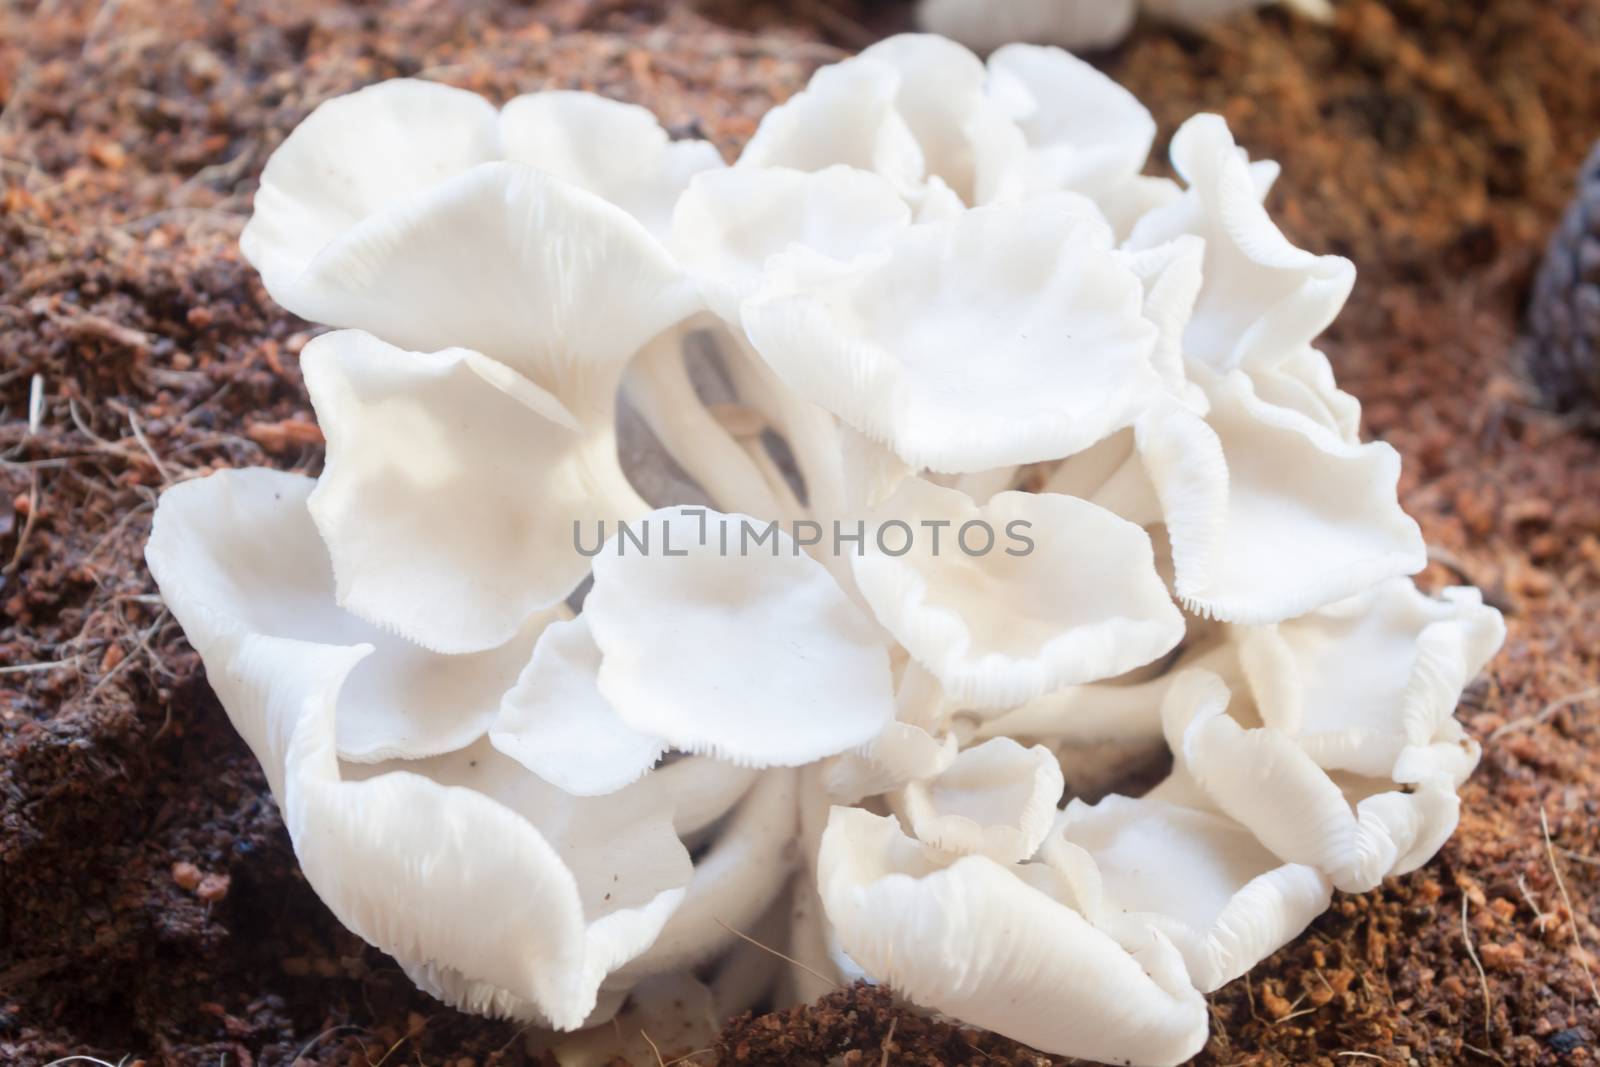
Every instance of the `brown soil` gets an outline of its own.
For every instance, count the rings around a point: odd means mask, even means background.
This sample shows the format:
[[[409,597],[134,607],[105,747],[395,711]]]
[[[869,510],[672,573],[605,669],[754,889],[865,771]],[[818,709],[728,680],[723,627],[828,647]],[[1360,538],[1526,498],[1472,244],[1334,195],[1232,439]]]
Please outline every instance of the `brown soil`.
[[[194,655],[156,599],[139,557],[155,495],[166,481],[219,466],[265,464],[315,471],[321,451],[294,357],[308,329],[273,306],[234,246],[260,166],[287,130],[322,98],[383,77],[420,73],[501,97],[550,85],[585,87],[648,105],[672,127],[736,149],[768,107],[800,86],[813,67],[902,23],[904,7],[831,0],[692,8],[651,1],[317,3],[312,0],[88,3],[0,3],[0,753],[0,1061],[30,1066],[75,1053],[167,1064],[517,1064],[527,1059],[515,1027],[460,1015],[415,992],[390,960],[344,932],[304,884],[258,770],[211,696]],[[1322,30],[1268,12],[1195,37],[1148,26],[1105,63],[1172,127],[1195,109],[1223,111],[1242,143],[1285,164],[1272,207],[1297,241],[1356,258],[1362,281],[1328,342],[1344,385],[1365,401],[1368,429],[1406,455],[1405,499],[1438,551],[1425,583],[1476,582],[1508,612],[1510,641],[1461,712],[1485,745],[1484,764],[1465,789],[1463,826],[1435,862],[1368,895],[1340,898],[1303,938],[1216,996],[1207,1064],[1583,1064],[1600,1056],[1600,955],[1600,794],[1600,443],[1530,405],[1514,371],[1519,307],[1531,268],[1600,122],[1600,0],[1338,0],[1338,24]],[[1007,1042],[901,1014],[882,992],[857,988],[783,1015],[739,1020],[696,1063],[1032,1063],[1042,1059]],[[28,394],[34,374],[44,378],[45,421],[28,433]]]

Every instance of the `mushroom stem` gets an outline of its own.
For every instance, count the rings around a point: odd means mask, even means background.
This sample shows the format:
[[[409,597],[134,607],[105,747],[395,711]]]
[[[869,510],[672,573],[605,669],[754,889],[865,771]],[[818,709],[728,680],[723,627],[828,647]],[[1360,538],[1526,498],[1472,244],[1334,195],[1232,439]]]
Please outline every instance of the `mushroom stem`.
[[[745,402],[763,413],[788,443],[804,483],[807,504],[813,517],[821,521],[844,517],[847,511],[840,473],[839,447],[834,416],[822,408],[800,398],[782,385],[760,356],[740,341],[736,350],[723,360],[740,396]]]
[[[623,382],[627,397],[674,460],[705,489],[720,509],[760,516],[775,516],[787,513],[763,471],[701,401],[689,377],[683,357],[683,343],[693,323],[683,323],[656,336],[635,359]]]

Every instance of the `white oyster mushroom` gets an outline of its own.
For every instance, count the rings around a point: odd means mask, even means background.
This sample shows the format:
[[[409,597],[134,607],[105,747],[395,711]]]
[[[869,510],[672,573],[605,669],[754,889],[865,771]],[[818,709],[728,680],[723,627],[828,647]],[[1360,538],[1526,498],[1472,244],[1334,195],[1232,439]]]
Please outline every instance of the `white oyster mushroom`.
[[[958,40],[978,52],[988,52],[1014,41],[1086,50],[1109,47],[1124,38],[1134,25],[1138,7],[1136,0],[921,0],[917,8],[917,23],[926,30]]]
[[[790,892],[780,893],[765,912],[748,929],[747,936],[732,943],[717,964],[709,983],[715,1002],[720,1010],[716,1017],[718,1034],[729,1018],[746,1011],[757,1012],[766,1004],[784,997],[784,980],[794,967],[771,952],[768,946],[785,943],[791,919],[790,906],[795,880],[790,878],[784,888]],[[701,1051],[710,1046],[707,1042],[690,1051]]]
[[[1263,402],[1243,371],[1215,380],[1201,370],[1191,371],[1205,383],[1210,408],[1203,421],[1168,406],[1169,417],[1159,425],[1140,425],[1150,438],[1141,454],[1158,494],[1165,503],[1176,568],[1175,591],[1189,609],[1221,620],[1258,624],[1280,621],[1334,602],[1390,578],[1415,573],[1427,564],[1420,528],[1401,508],[1396,495],[1401,457],[1386,442],[1354,443],[1298,412]]]
[[[676,198],[694,174],[723,165],[714,147],[702,141],[672,141],[648,110],[583,92],[550,91],[517,97],[499,112],[479,94],[427,81],[395,78],[324,102],[294,129],[264,167],[251,219],[241,236],[241,247],[275,299],[311,319],[319,316],[295,307],[298,298],[321,300],[312,282],[299,280],[321,255],[339,247],[360,226],[376,237],[401,217],[396,212],[435,188],[485,162],[508,161],[533,167],[618,205],[658,233],[665,233]]]
[[[465,1007],[543,1019],[559,1027],[574,1028],[593,1012],[604,975],[646,949],[682,898],[693,869],[671,826],[671,801],[651,787],[592,802],[574,802],[530,775],[516,775],[483,744],[400,764],[341,764],[334,726],[338,718],[370,719],[375,699],[427,710],[424,701],[472,691],[471,657],[441,657],[374,634],[335,608],[307,511],[308,479],[267,471],[224,472],[173,488],[159,507],[146,556],[170,608],[205,661],[214,688],[263,768],[308,881],[346,926],[408,964],[454,963],[458,973],[440,992]],[[602,900],[612,869],[588,847],[625,829],[631,876],[626,893]]]
[[[866,978],[864,972],[843,952],[812,878],[796,884],[796,899],[791,909],[791,926],[787,951],[805,969],[790,967],[785,977],[784,1000],[800,1003],[812,1001],[838,988]]]
[[[241,251],[259,272],[270,295],[290,308],[297,281],[323,250],[366,219],[390,209],[479,164],[499,159],[495,108],[477,94],[425,81],[401,79],[383,82],[325,102],[294,129],[264,167],[251,218],[241,235]]]
[[[699,281],[708,306],[726,321],[737,328],[742,301],[759,290],[767,260],[795,244],[845,262],[887,244],[892,234],[911,223],[911,211],[889,183],[871,172],[836,164],[815,172],[773,167],[738,167],[708,172],[695,178],[678,202],[673,225],[673,250]]]
[[[989,201],[1005,174],[1025,154],[1025,136],[985,88],[985,65],[963,47],[940,37],[907,34],[874,44],[855,58],[817,72],[808,87],[766,115],[735,166],[817,170],[839,163],[881,174],[919,208],[934,200],[940,210]]]
[[[574,879],[590,932],[579,989],[595,988],[604,1003],[604,978],[638,956],[658,939],[686,901],[687,888],[696,870],[676,832],[671,800],[658,780],[648,779],[604,797],[576,799],[536,777],[482,740],[471,746],[442,756],[396,764],[350,766],[345,772],[345,781],[383,781],[392,774],[423,778],[444,788],[484,797],[523,820],[552,847]],[[519,1003],[514,990],[494,981],[491,974],[433,970],[440,987],[429,992],[474,1011],[493,1006],[494,1013],[529,1018],[538,1003]],[[465,818],[454,827],[457,834],[493,833]],[[407,960],[420,956],[433,961],[461,957],[440,952],[396,954]],[[556,1016],[548,1016],[561,1029],[573,1028]]]
[[[1311,254],[1294,246],[1276,227],[1261,202],[1264,190],[1219,115],[1199,115],[1187,121],[1174,136],[1171,149],[1172,164],[1189,185],[1183,196],[1141,218],[1128,241],[1131,249],[1148,249],[1188,233],[1205,238],[1204,283],[1184,337],[1185,355],[1221,373],[1241,367],[1269,366],[1308,343],[1334,320],[1354,285],[1355,267],[1343,257]]]
[[[761,775],[698,862],[683,899],[647,950],[621,969],[616,977],[623,987],[642,976],[689,969],[716,956],[762,916],[783,891],[798,859],[794,843],[798,832],[797,771],[781,767]],[[686,790],[695,789],[697,776],[682,776]]]
[[[1281,862],[1243,827],[1227,817],[1154,799],[1110,796],[1091,806],[1074,799],[1061,814],[1058,828],[1046,844],[1041,857],[1068,877],[1080,909],[1090,920],[1124,945],[1138,945],[1152,927],[1162,932],[1183,955],[1191,979],[1201,992],[1210,992],[1238,977],[1297,935],[1330,905],[1331,886],[1327,878],[1312,867]],[[1181,877],[1160,877],[1160,872],[1179,872]]]
[[[518,96],[507,103],[499,115],[499,142],[504,159],[528,165],[597,195],[632,215],[659,237],[666,239],[680,195],[696,175],[725,168],[716,147],[702,140],[673,140],[648,109],[585,92],[552,90]]]
[[[336,237],[293,281],[291,294],[273,294],[294,311],[324,324],[362,329],[400,347],[422,351],[463,347],[497,360],[549,392],[580,417],[608,419],[622,368],[647,341],[695,311],[699,302],[692,283],[651,235],[630,216],[597,196],[525,165],[497,162],[479,165],[365,220]]]
[[[1158,379],[1149,361],[1157,333],[1142,316],[1140,282],[1112,254],[1109,231],[1086,200],[1059,194],[1046,201],[976,208],[951,220],[901,230],[887,252],[843,265],[802,248],[772,258],[767,286],[743,305],[743,325],[756,349],[786,384],[913,465],[955,474],[1056,458],[1086,447],[1135,420]]]
[[[1177,199],[1181,190],[1169,179],[1141,175],[1157,132],[1154,117],[1133,95],[1089,65],[1056,49],[1014,43],[996,51],[988,60],[988,91],[1021,128],[1028,148],[996,185],[995,200],[1027,199],[1054,191],[1075,191],[1094,199],[1120,239],[1149,211]],[[1060,107],[1061,100],[1073,100],[1073,107]]]
[[[868,972],[916,1003],[1007,1034],[1045,1052],[1154,1067],[1182,1063],[1201,1049],[1208,1033],[1205,1000],[1189,982],[1182,957],[1167,937],[1154,928],[1139,948],[1127,950],[1055,895],[1035,884],[1055,875],[1047,866],[1035,872],[976,855],[951,860],[928,856],[920,844],[901,833],[894,820],[853,808],[834,808],[823,838],[818,882],[826,910],[844,950]]]
[[[987,52],[1009,42],[1025,41],[1080,50],[1096,50],[1111,47],[1126,37],[1141,11],[1159,19],[1193,26],[1228,17],[1237,12],[1269,5],[1275,0],[921,0],[917,9],[917,22],[926,30],[950,37],[979,52]],[[1333,16],[1329,0],[1278,0],[1303,16],[1324,22]]]
[[[1128,91],[1063,51],[1017,44],[997,51],[985,66],[969,53],[937,36],[903,35],[867,49],[861,55],[819,70],[806,89],[766,115],[735,169],[790,168],[814,172],[839,164],[878,174],[906,198],[922,222],[951,217],[967,207],[1069,190],[1094,198],[1119,237],[1146,211],[1177,199],[1180,191],[1171,180],[1140,175],[1156,132],[1153,117]]]
[[[1357,399],[1337,388],[1329,358],[1319,350],[1308,345],[1268,367],[1254,369],[1249,375],[1256,395],[1263,401],[1276,407],[1294,411],[1323,426],[1348,443],[1359,444],[1361,408]]]
[[[328,441],[327,466],[308,505],[332,557],[340,602],[346,609],[439,652],[468,652],[497,647],[517,631],[532,612],[560,603],[586,575],[589,563],[573,548],[573,524],[634,517],[646,510],[619,468],[612,433],[585,428],[557,399],[509,368],[472,351],[450,350],[429,354],[403,351],[358,331],[340,331],[312,340],[302,357],[307,387]]]
[[[702,318],[698,316],[654,338],[630,365],[621,387],[628,411],[642,423],[653,442],[677,467],[667,473],[688,480],[690,493],[673,495],[657,503],[709,503],[732,507],[736,503],[747,511],[764,514],[784,514],[790,490],[750,444],[751,426],[738,435],[720,423],[710,408],[712,401],[702,395],[708,374],[696,372],[689,362],[688,338],[706,335],[698,328]],[[653,473],[661,469],[658,464],[644,469]],[[643,458],[651,454],[647,443]]]
[[[745,516],[682,508],[654,512],[639,525],[645,536],[655,538],[655,556],[629,549],[632,542],[619,532],[594,558],[594,582],[583,611],[601,655],[596,684],[627,727],[684,751],[709,753],[731,762],[757,766],[798,766],[868,743],[895,715],[889,655],[869,620],[816,560],[800,550],[787,533]],[[752,541],[766,533],[765,545]]]
[[[674,811],[674,826],[684,840],[696,846],[704,843],[722,818],[743,798],[748,798],[755,783],[763,777],[757,769],[742,767],[705,757],[675,757],[658,765],[652,772],[666,791],[678,798]]]
[[[1393,579],[1356,596],[1275,626],[1251,629],[1242,637],[1240,651],[1244,673],[1264,723],[1293,737],[1320,767],[1375,778],[1396,775],[1396,781],[1418,781],[1432,769],[1445,773],[1454,785],[1464,780],[1478,760],[1478,745],[1466,738],[1452,714],[1460,694],[1504,640],[1505,626],[1498,612],[1484,604],[1476,588],[1449,588],[1438,598],[1425,596],[1406,579]]]
[[[492,721],[501,695],[512,683],[551,614],[535,614],[516,638],[496,649],[472,655],[444,656],[411,644],[352,615],[336,604],[332,567],[305,505],[316,484],[308,478],[262,469],[224,472],[179,486],[164,494],[146,551],[147,561],[168,605],[201,655],[230,635],[254,633],[288,641],[342,648],[368,646],[373,650],[338,690],[337,747],[341,759],[363,762],[428,756],[459,749],[480,737]]]
[[[1207,406],[1202,391],[1187,379],[1184,351],[1184,336],[1204,281],[1205,240],[1193,235],[1180,235],[1172,240],[1143,251],[1124,254],[1124,262],[1140,280],[1144,288],[1143,313],[1159,330],[1151,361],[1161,378],[1166,392],[1191,410],[1203,414]]]
[[[1409,579],[1427,560],[1418,527],[1399,507],[1395,450],[1360,439],[1360,411],[1314,343],[1350,293],[1351,264],[1291,245],[1263,207],[1277,164],[1248,161],[1216,116],[1186,123],[1171,149],[1181,183],[1142,174],[1156,125],[1140,103],[1087,64],[1051,47],[1005,46],[985,63],[948,39],[908,34],[829,67],[765,119],[733,168],[704,142],[676,141],[643,109],[572,91],[521,96],[499,111],[473,94],[418,81],[389,82],[324,104],[271,157],[241,246],[276,300],[335,331],[305,346],[301,367],[329,447],[319,479],[263,470],[216,473],[164,493],[146,552],[153,575],[275,794],[308,883],[350,930],[389,953],[420,988],[467,1010],[526,1021],[539,1046],[569,1066],[649,1051],[645,1034],[700,1048],[724,1016],[866,977],[921,1005],[1061,1055],[1148,1066],[1183,1062],[1206,1042],[1208,993],[1297,935],[1338,889],[1361,891],[1427,861],[1450,834],[1478,748],[1451,712],[1505,635],[1474,589],[1426,596]],[[1172,2],[1145,6],[1184,19],[1239,5]],[[1133,5],[1104,4],[1102,35],[1122,32]]]
[[[1025,152],[1025,136],[1002,105],[987,93],[985,65],[963,47],[939,36],[903,34],[878,43],[861,52],[862,62],[883,62],[895,70],[900,78],[894,107],[917,142],[927,178],[952,193],[965,205],[982,204],[992,199],[1003,177]]]
[[[504,698],[488,737],[495,748],[548,782],[575,796],[602,795],[631,784],[652,768],[669,747],[663,739],[630,729],[598,689],[597,677],[602,657],[584,617],[552,623],[545,629],[522,676]]]
[[[889,793],[908,782],[933,778],[949,767],[960,752],[960,741],[952,730],[944,695],[937,681],[913,661],[903,666],[895,693],[896,705],[895,720],[887,724],[878,736],[861,748],[832,757],[820,763],[818,779],[821,790],[836,803],[854,804],[869,796]]]
[[[1007,736],[1084,746],[1106,744],[1126,744],[1163,738],[1162,707],[1169,689],[1188,670],[1207,670],[1233,682],[1241,677],[1238,667],[1238,648],[1230,641],[1205,642],[1197,640],[1191,648],[1187,644],[1161,662],[1119,677],[1085,684],[1064,686],[1012,708],[988,715],[974,727],[971,737],[976,740]]]
[[[1269,726],[1252,725],[1229,714],[1233,696],[1221,679],[1202,670],[1184,674],[1168,692],[1162,715],[1177,764],[1215,807],[1245,826],[1271,851],[1287,861],[1316,867],[1344,892],[1365,892],[1390,874],[1405,874],[1430,858],[1454,829],[1460,813],[1454,781],[1440,775],[1413,785],[1327,771],[1286,732]]]
[[[885,793],[904,783],[935,777],[955,762],[960,750],[958,737],[950,733],[937,736],[914,724],[891,721],[878,737],[858,751],[843,753],[824,762],[823,785],[829,796],[839,803],[856,803],[867,797]]]
[[[904,811],[916,837],[933,848],[960,855],[983,855],[1005,865],[1030,859],[1051,828],[1065,786],[1062,771],[1053,753],[1041,745],[1025,748],[1009,738],[998,737],[962,751],[948,768],[932,779],[909,782],[901,796]]]
[[[1141,528],[1090,502],[1059,494],[1004,492],[978,508],[963,493],[911,478],[873,513],[877,532],[865,553],[852,560],[859,588],[882,624],[942,686],[952,699],[979,709],[1011,708],[1061,687],[1114,677],[1163,656],[1183,638],[1183,620],[1155,569],[1149,537]]]
[[[819,171],[838,164],[879,175],[904,195],[919,189],[925,174],[924,155],[909,126],[895,106],[901,79],[895,68],[887,63],[860,56],[819,68],[805,88],[765,115],[737,161],[735,168],[784,169]]]

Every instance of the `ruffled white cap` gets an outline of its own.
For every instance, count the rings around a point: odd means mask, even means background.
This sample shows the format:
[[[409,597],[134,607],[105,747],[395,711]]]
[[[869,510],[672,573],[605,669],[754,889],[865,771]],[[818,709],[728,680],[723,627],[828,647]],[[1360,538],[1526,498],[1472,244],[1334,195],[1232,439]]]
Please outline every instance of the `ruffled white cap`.
[[[1009,867],[980,854],[949,860],[929,857],[920,845],[902,834],[893,820],[857,809],[835,808],[822,841],[818,879],[823,901],[844,950],[868,972],[916,1003],[1004,1033],[1048,1053],[1154,1066],[1180,1064],[1200,1050],[1207,1036],[1205,1000],[1188,980],[1182,954],[1153,926],[1137,948],[1127,949],[1049,891],[1062,888],[1053,870]]]
[[[444,754],[397,763],[347,764],[339,759],[336,723],[348,717],[358,737],[376,729],[372,721],[425,723],[457,712],[451,676],[477,684],[468,661],[402,645],[342,613],[333,604],[327,566],[305,507],[312,483],[298,476],[257,470],[221,473],[169,489],[158,508],[146,556],[165,599],[200,654],[226,711],[261,763],[308,881],[346,926],[411,967],[436,975],[438,992],[471,1009],[538,1019],[563,1028],[578,1027],[594,1010],[605,975],[647,949],[682,899],[694,869],[672,826],[672,802],[653,782],[584,802],[553,789],[479,741]],[[612,891],[612,876],[624,857],[631,873],[624,893]]]

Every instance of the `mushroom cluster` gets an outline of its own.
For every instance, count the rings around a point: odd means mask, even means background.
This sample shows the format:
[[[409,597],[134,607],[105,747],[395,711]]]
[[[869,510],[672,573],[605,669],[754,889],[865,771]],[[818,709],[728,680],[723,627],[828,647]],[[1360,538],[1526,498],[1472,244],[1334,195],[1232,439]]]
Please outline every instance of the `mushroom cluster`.
[[[1327,22],[1333,14],[1330,0],[918,0],[917,20],[926,30],[950,37],[984,53],[1012,41],[1056,45],[1075,50],[1095,50],[1114,46],[1126,37],[1141,13],[1157,20],[1193,27],[1246,10],[1278,3],[1304,17]]]
[[[169,488],[158,507],[146,557],[231,719],[259,759],[309,883],[349,929],[394,956],[419,986],[455,1006],[547,1027],[567,1063],[600,1056],[620,1011],[661,1040],[764,999],[814,995],[827,977],[882,981],[915,1003],[1055,1053],[1126,1063],[1176,1064],[1206,1041],[1206,993],[1244,973],[1328,907],[1332,888],[1358,892],[1427,861],[1451,832],[1477,747],[1451,716],[1461,691],[1503,640],[1502,621],[1474,589],[1416,590],[1425,545],[1397,500],[1398,454],[1358,436],[1359,411],[1313,343],[1351,292],[1352,264],[1295,248],[1261,206],[1277,167],[1247,160],[1217,116],[1191,119],[1170,148],[1181,183],[1142,175],[1156,126],[1134,97],[1065,51],[1011,45],[984,62],[945,38],[903,35],[817,72],[807,88],[769,113],[734,166],[704,142],[673,140],[645,110],[580,92],[536,92],[497,109],[473,93],[420,81],[389,81],[322,104],[269,159],[241,246],[278,303],[332,330],[306,344],[300,365],[328,446],[321,476],[231,469]]]

